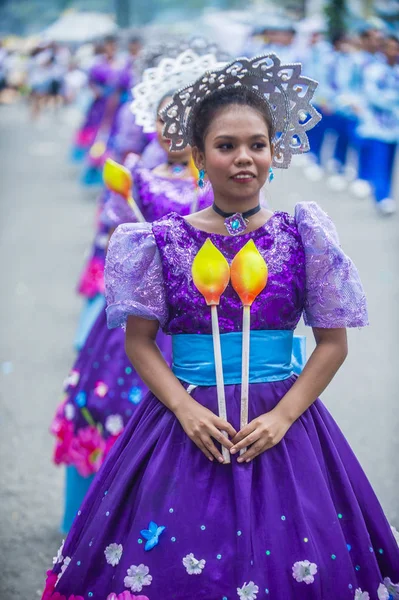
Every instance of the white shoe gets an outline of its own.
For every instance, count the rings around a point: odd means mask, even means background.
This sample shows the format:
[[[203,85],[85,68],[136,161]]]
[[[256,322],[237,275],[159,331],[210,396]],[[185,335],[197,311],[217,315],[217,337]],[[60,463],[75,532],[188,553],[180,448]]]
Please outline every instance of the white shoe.
[[[371,195],[371,187],[369,183],[367,181],[363,180],[357,179],[350,186],[350,191],[358,198],[365,198]]]
[[[380,213],[384,215],[391,215],[395,213],[396,211],[396,204],[394,200],[390,198],[386,198],[377,203],[377,208]]]
[[[321,181],[323,177],[324,172],[322,168],[318,165],[315,164],[308,167],[304,170],[305,177],[310,181],[314,182]]]
[[[335,191],[340,192],[346,189],[348,183],[344,176],[337,174],[335,174],[328,178],[327,182],[327,186],[332,190]]]

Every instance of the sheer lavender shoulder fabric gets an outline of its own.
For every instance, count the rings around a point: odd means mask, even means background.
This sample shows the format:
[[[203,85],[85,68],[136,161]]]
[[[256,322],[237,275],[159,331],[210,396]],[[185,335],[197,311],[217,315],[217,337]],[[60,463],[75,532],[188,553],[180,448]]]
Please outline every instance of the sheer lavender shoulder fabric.
[[[135,222],[136,218],[131,208],[125,199],[121,195],[114,192],[109,192],[108,197],[104,205],[101,217],[101,222],[112,229],[123,223]]]
[[[368,325],[368,318],[366,298],[358,272],[352,261],[341,249],[337,232],[335,227],[328,215],[315,203],[298,203],[295,209],[295,219],[303,244],[305,252],[306,282],[306,293],[304,309],[304,320],[306,325],[323,328],[356,327],[362,327]]]
[[[105,269],[105,278],[107,306],[107,320],[109,328],[125,326],[127,317],[133,315],[152,320],[158,320],[162,326],[166,322],[168,311],[165,300],[165,294],[161,260],[150,223],[131,223],[119,226],[111,238],[107,255]]]

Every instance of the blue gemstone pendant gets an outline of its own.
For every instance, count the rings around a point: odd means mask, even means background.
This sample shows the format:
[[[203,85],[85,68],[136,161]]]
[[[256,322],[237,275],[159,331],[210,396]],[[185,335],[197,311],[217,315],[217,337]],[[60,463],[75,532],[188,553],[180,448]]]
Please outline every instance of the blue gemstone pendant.
[[[225,219],[224,224],[230,236],[235,236],[242,234],[247,228],[247,222],[241,213],[235,213],[235,214]]]

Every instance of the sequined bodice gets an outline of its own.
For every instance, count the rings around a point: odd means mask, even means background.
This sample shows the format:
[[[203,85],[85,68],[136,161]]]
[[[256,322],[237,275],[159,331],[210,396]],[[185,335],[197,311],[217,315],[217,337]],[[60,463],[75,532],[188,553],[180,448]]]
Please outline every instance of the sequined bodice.
[[[162,261],[168,311],[168,318],[164,329],[169,333],[211,333],[211,318],[210,309],[201,295],[193,284],[191,269],[194,258],[207,238],[211,239],[214,244],[223,254],[229,263],[251,237],[268,265],[269,274],[267,286],[254,302],[251,311],[251,329],[294,329],[300,318],[303,309],[305,297],[305,255],[303,245],[294,218],[283,212],[276,212],[265,225],[254,232],[235,237],[207,233],[194,228],[183,218],[176,214],[170,214],[153,225],[153,231]],[[242,305],[230,283],[221,298],[219,312],[220,333],[242,330]]]

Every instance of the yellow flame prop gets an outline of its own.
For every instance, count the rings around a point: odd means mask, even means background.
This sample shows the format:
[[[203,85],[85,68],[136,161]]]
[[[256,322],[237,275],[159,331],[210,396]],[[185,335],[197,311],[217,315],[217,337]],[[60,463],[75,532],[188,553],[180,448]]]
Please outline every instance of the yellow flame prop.
[[[268,269],[265,261],[259,252],[253,240],[250,240],[237,254],[234,258],[230,268],[232,285],[240,298],[244,306],[251,306],[254,301],[261,291],[265,288],[268,278]]]
[[[109,157],[105,162],[103,170],[103,179],[107,188],[123,196],[127,201],[131,194],[132,184],[133,183],[131,173],[127,168],[111,159]]]
[[[145,222],[145,219],[132,196],[132,189],[133,181],[131,173],[127,168],[113,160],[108,158],[105,162],[103,170],[103,181],[108,189],[123,196],[133,211],[138,221]]]
[[[194,283],[197,288],[204,297],[208,306],[216,306],[220,303],[220,298],[229,283],[230,275],[230,268],[227,261],[221,252],[217,249],[209,238],[208,238],[200,249],[193,262],[192,269],[192,274]]]

